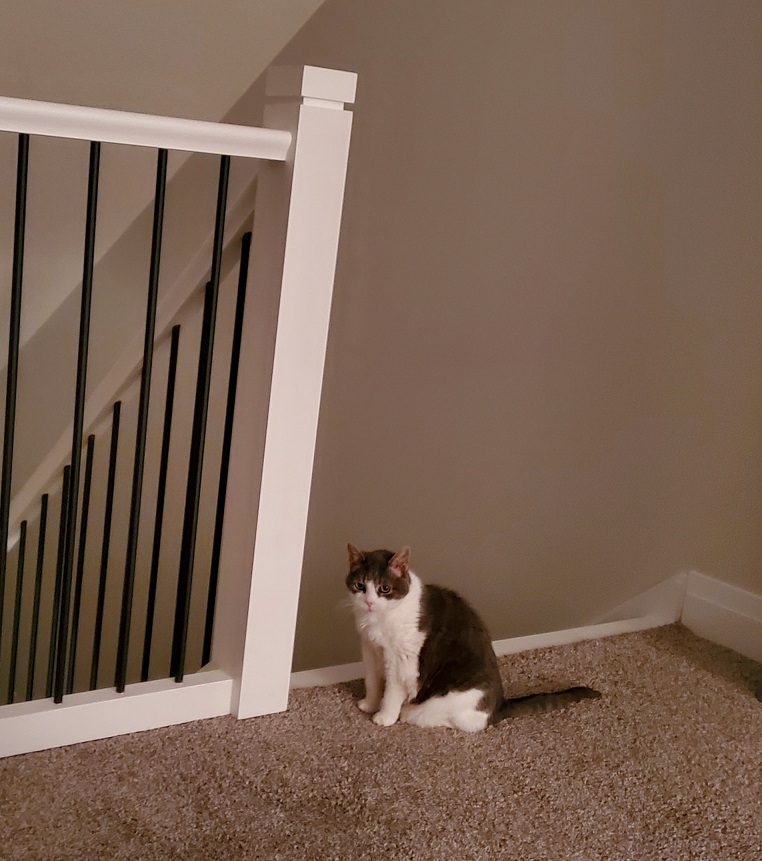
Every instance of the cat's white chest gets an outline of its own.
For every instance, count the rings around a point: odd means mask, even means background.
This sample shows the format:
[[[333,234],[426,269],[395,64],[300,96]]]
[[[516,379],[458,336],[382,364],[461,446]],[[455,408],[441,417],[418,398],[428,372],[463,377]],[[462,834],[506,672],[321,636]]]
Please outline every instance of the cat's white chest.
[[[385,611],[376,613],[368,612],[356,616],[360,634],[377,647],[381,648],[387,662],[417,660],[425,638],[419,627],[422,587],[417,577],[411,573],[411,587],[408,595]]]
[[[362,633],[375,645],[383,649],[385,653],[403,656],[418,656],[423,643],[424,637],[418,628],[417,618],[411,619],[399,612],[369,617]]]

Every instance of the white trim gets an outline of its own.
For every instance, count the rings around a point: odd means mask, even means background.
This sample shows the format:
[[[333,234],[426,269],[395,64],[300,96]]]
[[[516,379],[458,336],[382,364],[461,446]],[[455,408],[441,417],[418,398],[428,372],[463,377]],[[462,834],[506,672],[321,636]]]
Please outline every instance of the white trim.
[[[503,656],[531,650],[575,643],[595,639],[646,630],[658,627],[664,623],[656,616],[641,617],[538,634],[495,641],[493,645],[498,656]]]
[[[290,688],[294,689],[325,686],[355,680],[364,676],[364,666],[362,662],[347,664],[296,672],[291,674]]]
[[[291,144],[291,134],[286,131],[178,118],[170,118],[145,114],[5,97],[0,97],[0,130],[12,132],[185,151],[260,158],[277,161],[285,161]]]
[[[232,679],[220,670],[204,671],[188,676],[179,685],[169,679],[128,685],[122,695],[113,690],[102,690],[68,695],[62,704],[56,705],[52,698],[5,706],[0,709],[0,757],[9,756],[172,725],[229,714],[233,685]]]
[[[227,513],[223,536],[217,615],[230,621],[226,631],[215,625],[214,660],[239,680],[233,698],[233,711],[239,718],[273,713],[287,709],[296,620],[324,366],[353,113],[301,102],[302,97],[336,102],[336,83],[356,81],[356,74],[321,70],[317,77],[328,84],[326,93],[317,85],[305,95],[304,82],[312,73],[306,72],[294,91],[284,85],[276,91],[285,98],[267,103],[264,119],[265,126],[292,129],[296,143],[285,166],[266,164],[259,175],[248,291],[269,307],[265,316],[251,325],[255,305],[247,301],[241,355],[241,367],[253,366],[248,357],[263,347],[251,339],[262,320],[274,318],[271,374],[262,391],[255,370],[238,389],[231,453],[231,472],[243,476],[245,487],[233,481],[228,488],[228,508],[237,508],[246,518],[255,509],[257,522],[239,526]],[[261,465],[248,466],[253,448],[258,448],[262,427],[265,431]],[[242,650],[236,642],[238,621],[245,606],[246,614]],[[267,415],[261,426],[259,410],[266,405]],[[254,506],[244,503],[256,491]],[[280,70],[272,69],[268,77],[277,79]]]
[[[696,634],[733,650],[754,660],[762,662],[762,596],[696,572],[691,572],[688,578],[687,590],[681,618],[682,623]]]
[[[498,657],[536,649],[568,644],[655,628],[663,624],[656,615],[613,622],[526,636],[493,641],[493,647]],[[290,687],[294,689],[330,685],[349,681],[363,677],[363,662],[358,662],[292,673]]]

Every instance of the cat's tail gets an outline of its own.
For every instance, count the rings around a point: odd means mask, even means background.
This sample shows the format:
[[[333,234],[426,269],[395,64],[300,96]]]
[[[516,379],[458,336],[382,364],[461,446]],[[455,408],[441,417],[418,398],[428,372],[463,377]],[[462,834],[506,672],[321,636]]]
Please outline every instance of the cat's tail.
[[[510,718],[531,714],[543,713],[557,710],[586,699],[597,699],[602,696],[598,691],[584,686],[579,686],[555,692],[534,694],[526,696],[503,700],[495,715],[494,723]]]

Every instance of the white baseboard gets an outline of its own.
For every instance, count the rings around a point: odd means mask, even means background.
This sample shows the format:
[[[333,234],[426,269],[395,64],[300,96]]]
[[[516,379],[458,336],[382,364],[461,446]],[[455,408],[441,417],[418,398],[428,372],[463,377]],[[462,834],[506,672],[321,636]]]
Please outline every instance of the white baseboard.
[[[699,636],[732,649],[749,658],[762,662],[762,596],[692,571],[689,576],[681,620],[684,625]]]
[[[602,622],[635,616],[651,616],[659,619],[662,625],[679,621],[699,636],[732,649],[757,661],[762,661],[762,596],[697,572],[693,571],[674,575],[613,609],[598,621]]]
[[[530,650],[567,644],[653,628],[665,623],[655,616],[650,616],[539,634],[493,641],[493,646],[498,657]],[[290,687],[294,689],[329,685],[349,681],[363,677],[363,663],[353,663],[292,673]]]
[[[502,656],[537,649],[645,630],[680,621],[697,635],[732,649],[762,663],[762,596],[750,592],[695,572],[680,572],[619,605],[589,626],[494,641],[493,646],[497,655]],[[363,677],[363,664],[358,662],[292,673],[290,685],[292,689],[329,685]]]
[[[363,677],[364,671],[362,662],[352,663],[296,672],[291,674],[290,685],[291,689],[325,686],[349,681]]]
[[[531,650],[575,643],[595,639],[646,630],[666,624],[656,616],[644,616],[569,629],[494,641],[493,646],[497,655],[502,656]]]

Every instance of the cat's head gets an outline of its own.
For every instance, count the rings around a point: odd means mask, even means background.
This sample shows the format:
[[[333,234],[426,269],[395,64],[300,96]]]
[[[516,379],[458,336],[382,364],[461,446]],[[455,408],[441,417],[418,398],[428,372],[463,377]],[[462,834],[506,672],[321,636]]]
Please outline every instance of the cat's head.
[[[406,547],[396,553],[387,550],[359,551],[351,542],[348,546],[349,560],[349,572],[346,578],[346,585],[350,593],[352,605],[362,613],[378,613],[387,611],[393,607],[408,594],[410,587],[410,574],[408,564],[410,549]]]

